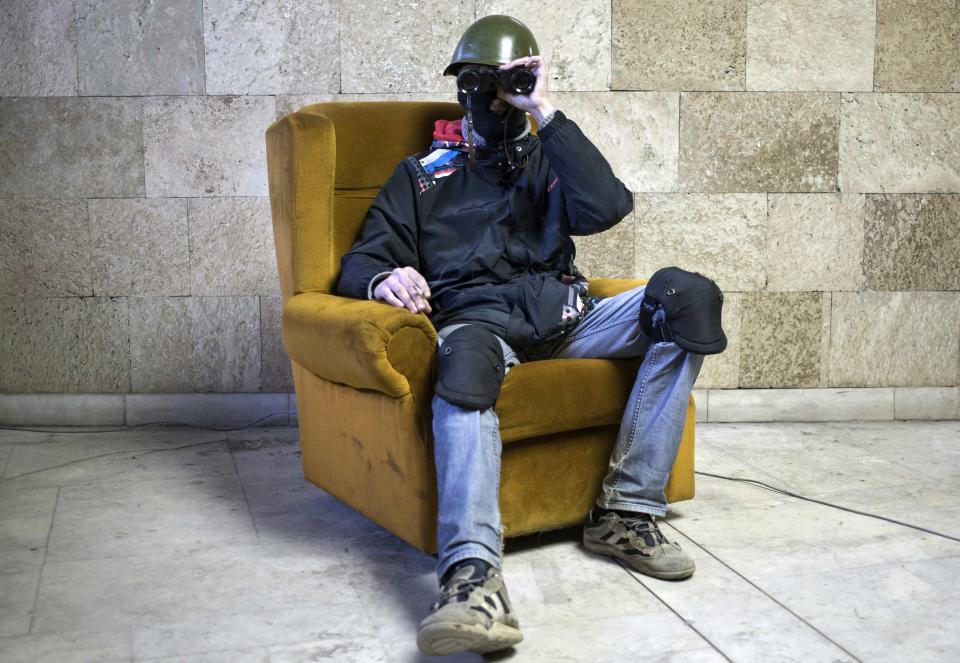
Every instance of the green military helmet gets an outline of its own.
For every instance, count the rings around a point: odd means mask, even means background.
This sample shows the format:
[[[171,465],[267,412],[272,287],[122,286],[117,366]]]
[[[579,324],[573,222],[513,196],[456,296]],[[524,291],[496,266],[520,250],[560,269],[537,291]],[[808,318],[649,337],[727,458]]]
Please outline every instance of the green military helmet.
[[[457,45],[450,63],[443,72],[443,76],[456,75],[459,65],[470,64],[481,64],[495,66],[506,64],[518,58],[541,54],[533,34],[527,26],[515,18],[504,15],[489,15],[477,20],[464,32]]]

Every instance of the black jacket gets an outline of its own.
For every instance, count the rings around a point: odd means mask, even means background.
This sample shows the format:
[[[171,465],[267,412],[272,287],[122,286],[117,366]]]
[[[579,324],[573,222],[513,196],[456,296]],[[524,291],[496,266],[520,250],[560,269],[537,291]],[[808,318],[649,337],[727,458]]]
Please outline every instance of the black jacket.
[[[396,267],[411,266],[423,275],[431,288],[431,319],[437,330],[450,323],[470,321],[482,324],[503,337],[513,348],[526,348],[557,339],[576,322],[576,295],[586,293],[586,280],[574,264],[575,248],[571,236],[597,233],[613,227],[633,210],[633,197],[598,150],[573,121],[559,111],[537,136],[530,135],[509,146],[515,159],[528,159],[525,168],[510,168],[503,153],[479,153],[475,168],[467,168],[467,151],[439,152],[436,140],[431,149],[403,160],[382,188],[369,209],[360,234],[353,248],[342,257],[337,294],[366,299],[373,277]]]

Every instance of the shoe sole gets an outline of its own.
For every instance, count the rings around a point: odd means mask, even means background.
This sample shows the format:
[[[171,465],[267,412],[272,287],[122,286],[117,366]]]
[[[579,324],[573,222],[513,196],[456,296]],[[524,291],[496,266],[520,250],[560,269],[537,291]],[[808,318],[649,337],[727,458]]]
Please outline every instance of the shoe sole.
[[[583,543],[586,549],[592,552],[603,555],[616,557],[628,563],[634,569],[642,574],[665,580],[677,580],[686,578],[692,576],[695,570],[695,565],[688,570],[674,571],[670,572],[653,570],[648,568],[641,568],[636,565],[636,561],[631,556],[626,554],[616,547],[601,543],[597,543],[584,539]]]
[[[417,633],[417,645],[423,653],[429,655],[444,655],[466,651],[481,653],[489,652],[510,647],[522,641],[523,635],[518,629],[496,621],[490,629],[478,624],[466,624],[454,622],[438,622],[424,627]]]

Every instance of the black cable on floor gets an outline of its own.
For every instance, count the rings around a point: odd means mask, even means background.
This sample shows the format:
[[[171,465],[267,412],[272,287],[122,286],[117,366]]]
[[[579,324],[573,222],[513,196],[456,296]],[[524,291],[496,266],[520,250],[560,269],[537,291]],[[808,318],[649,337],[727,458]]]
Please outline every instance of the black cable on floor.
[[[694,472],[699,475],[733,481],[753,484],[784,495],[865,516],[889,522],[955,541],[960,543],[960,537],[954,536],[880,515],[870,513],[793,493],[770,485],[760,481],[747,478],[732,477],[699,471]]]
[[[112,432],[119,432],[142,427],[151,426],[188,426],[188,427],[221,432],[229,432],[241,430],[252,427],[264,420],[277,415],[291,415],[296,413],[284,411],[279,411],[268,414],[253,422],[239,427],[231,428],[219,428],[179,422],[166,422],[160,421],[120,427],[112,429],[84,430],[85,431],[52,430],[4,426],[0,426],[0,430],[6,430],[30,432],[64,434],[96,434]]]

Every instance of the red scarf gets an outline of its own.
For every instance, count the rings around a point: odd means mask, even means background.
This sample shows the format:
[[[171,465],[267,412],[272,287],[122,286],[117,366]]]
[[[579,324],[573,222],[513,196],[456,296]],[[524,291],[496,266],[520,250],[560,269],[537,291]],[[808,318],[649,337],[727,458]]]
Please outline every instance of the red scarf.
[[[464,142],[465,138],[462,133],[461,119],[451,120],[445,120],[441,119],[435,121],[435,128],[433,134],[433,139],[454,142]]]

